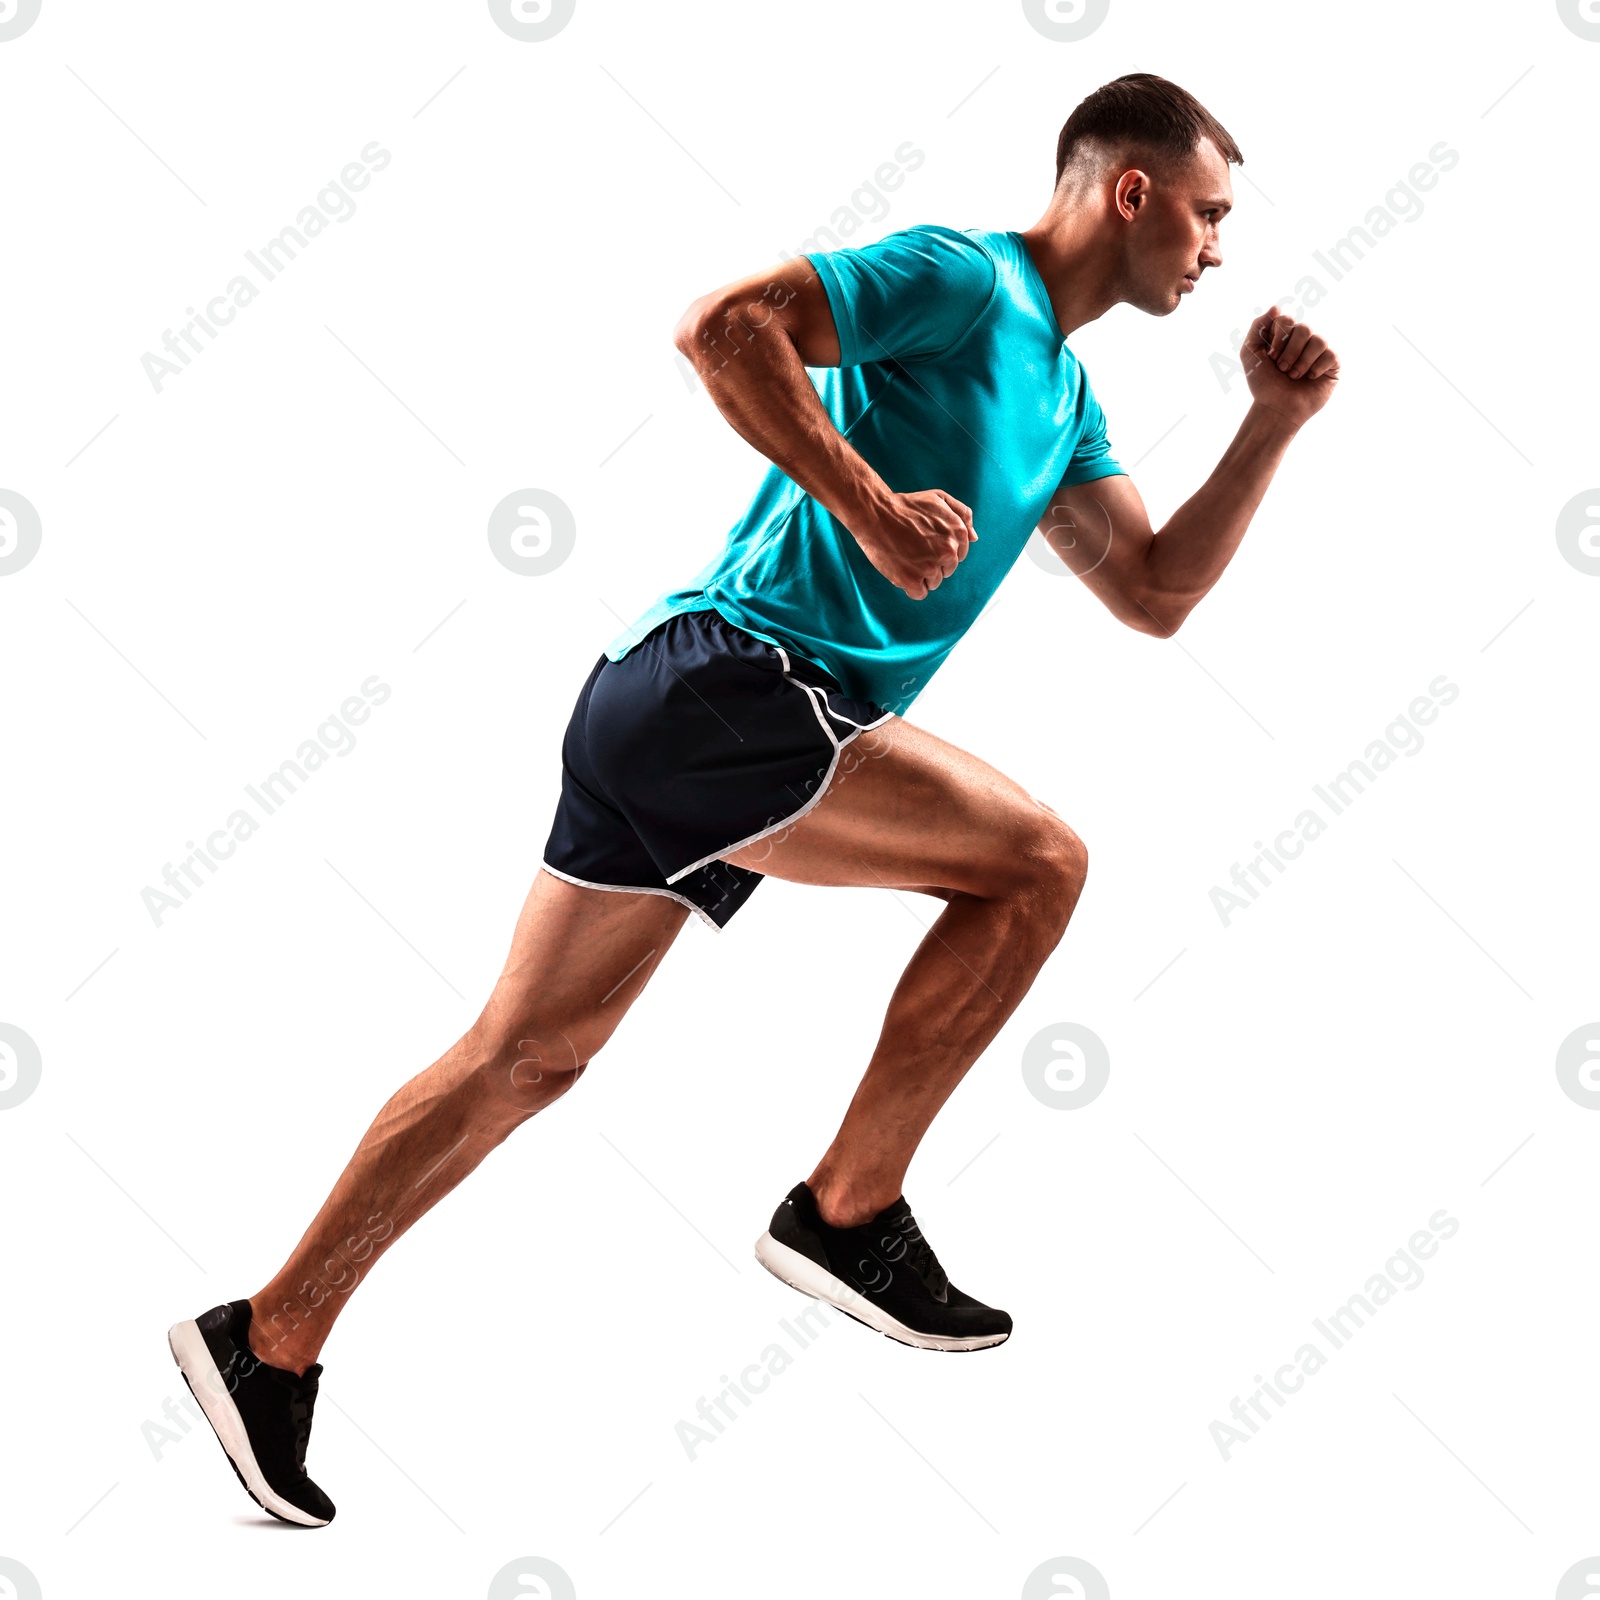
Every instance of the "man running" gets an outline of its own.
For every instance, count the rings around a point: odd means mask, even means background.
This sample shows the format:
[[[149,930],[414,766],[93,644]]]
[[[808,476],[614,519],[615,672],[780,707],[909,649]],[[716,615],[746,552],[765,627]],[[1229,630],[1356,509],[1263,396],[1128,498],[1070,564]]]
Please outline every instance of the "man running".
[[[393,1242],[518,1126],[567,1092],[608,1039],[691,913],[721,929],[765,877],[924,892],[945,904],[891,996],[880,1039],[831,1146],[779,1205],[755,1253],[776,1276],[903,1344],[946,1352],[989,1348],[1010,1336],[1011,1317],[956,1289],[919,1231],[902,1193],[907,1166],[936,1113],[1018,1004],[1063,933],[1085,880],[1085,846],[1055,812],[983,762],[901,718],[995,591],[1035,528],[1121,622],[1158,638],[1170,636],[1226,569],[1295,433],[1331,397],[1339,367],[1325,340],[1274,307],[1252,324],[1242,352],[1252,403],[1215,471],[1157,532],[1107,441],[1106,421],[1066,337],[1121,302],[1163,317],[1215,266],[1239,150],[1226,130],[1182,88],[1142,72],[1103,86],[1076,108],[1058,137],[1056,186],[1043,216],[1026,232],[907,228],[866,247],[814,254],[738,281],[691,304],[675,335],[724,417],[773,464],[719,554],[687,587],[669,593],[609,647],[585,682],[564,739],[562,789],[546,851],[494,991],[466,1036],[385,1104],[287,1263],[262,1290],[171,1329],[172,1351],[249,1493],[280,1519],[320,1527],[335,1511],[303,1466],[324,1342],[351,1289]]]

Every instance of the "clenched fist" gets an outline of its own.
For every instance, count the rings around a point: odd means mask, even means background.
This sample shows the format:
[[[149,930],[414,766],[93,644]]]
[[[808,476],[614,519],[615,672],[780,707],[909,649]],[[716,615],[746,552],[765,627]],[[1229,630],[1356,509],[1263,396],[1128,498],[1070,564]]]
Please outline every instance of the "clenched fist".
[[[891,495],[870,518],[853,521],[851,530],[874,568],[914,600],[922,600],[954,572],[977,536],[970,508],[943,490],[929,490]]]
[[[1239,355],[1254,401],[1300,425],[1322,408],[1331,396],[1339,377],[1339,360],[1325,339],[1274,306],[1251,324]]]

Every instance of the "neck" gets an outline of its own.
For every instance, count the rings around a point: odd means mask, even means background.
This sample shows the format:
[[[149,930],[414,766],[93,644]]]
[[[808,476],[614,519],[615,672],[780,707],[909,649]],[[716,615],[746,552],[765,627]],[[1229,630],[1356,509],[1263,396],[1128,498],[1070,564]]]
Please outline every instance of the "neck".
[[[1122,263],[1116,245],[1109,239],[1101,218],[1088,207],[1051,205],[1037,223],[1021,234],[1048,293],[1060,328],[1068,337],[1077,328],[1100,317],[1123,298],[1120,292]]]

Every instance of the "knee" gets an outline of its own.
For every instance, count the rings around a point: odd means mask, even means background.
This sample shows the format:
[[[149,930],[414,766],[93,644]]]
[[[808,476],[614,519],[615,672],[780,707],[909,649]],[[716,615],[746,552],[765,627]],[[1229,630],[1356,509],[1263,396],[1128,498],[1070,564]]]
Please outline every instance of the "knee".
[[[1058,933],[1067,925],[1086,881],[1088,861],[1087,847],[1075,831],[1052,811],[1041,806],[1032,822],[1022,853],[1030,893],[1039,908],[1041,916],[1053,924]]]
[[[578,1081],[599,1045],[582,1019],[497,1013],[491,1008],[475,1023],[463,1042],[474,1087],[498,1110],[519,1119],[540,1110],[562,1096]]]

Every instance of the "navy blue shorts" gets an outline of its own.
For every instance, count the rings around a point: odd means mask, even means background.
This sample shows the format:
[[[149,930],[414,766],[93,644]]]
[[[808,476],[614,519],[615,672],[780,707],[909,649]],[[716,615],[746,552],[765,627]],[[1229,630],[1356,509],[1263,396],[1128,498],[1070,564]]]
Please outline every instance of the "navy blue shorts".
[[[763,876],[717,859],[792,823],[820,800],[848,743],[891,717],[876,705],[851,699],[822,667],[757,639],[711,610],[677,614],[654,629],[619,662],[600,658],[581,690],[563,742],[563,785],[542,865],[554,875],[582,887],[665,895],[686,905],[720,929],[745,901]]]

